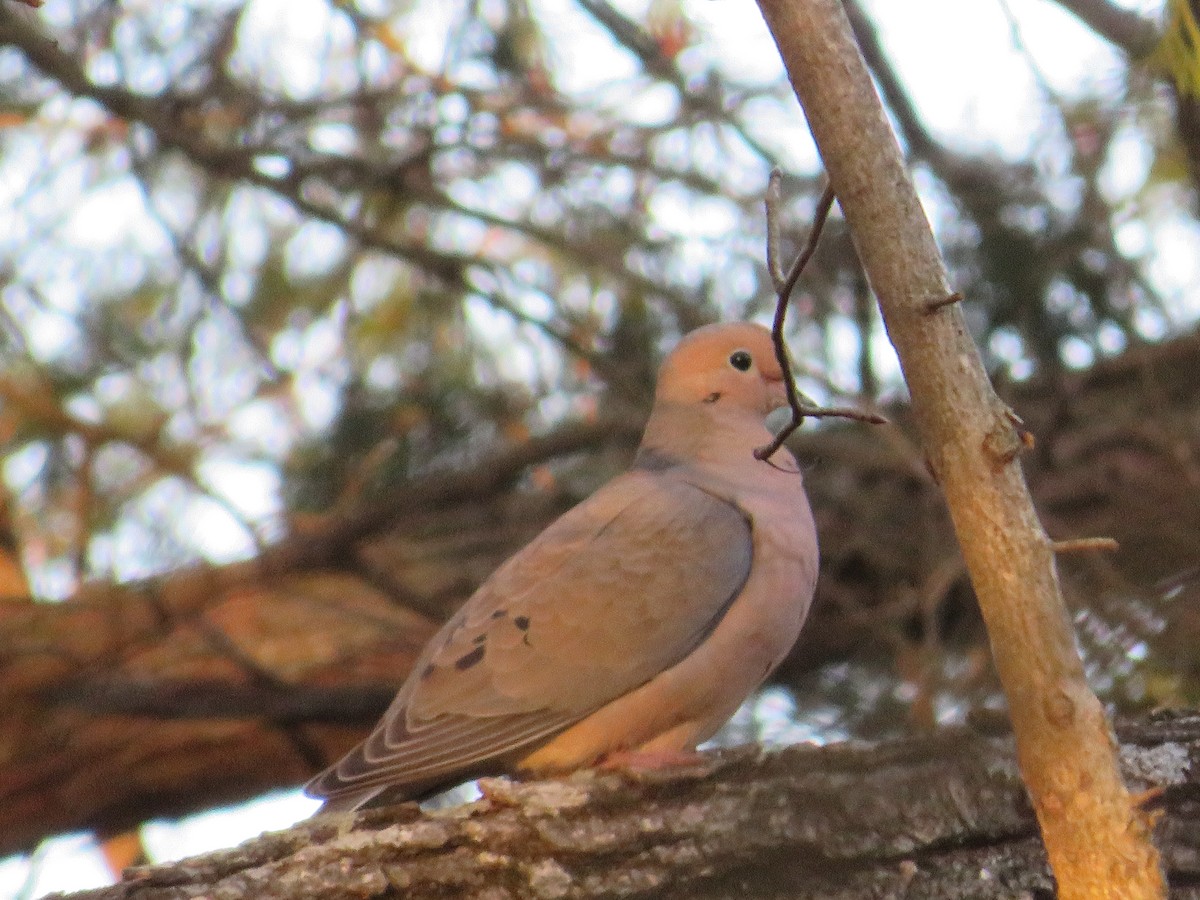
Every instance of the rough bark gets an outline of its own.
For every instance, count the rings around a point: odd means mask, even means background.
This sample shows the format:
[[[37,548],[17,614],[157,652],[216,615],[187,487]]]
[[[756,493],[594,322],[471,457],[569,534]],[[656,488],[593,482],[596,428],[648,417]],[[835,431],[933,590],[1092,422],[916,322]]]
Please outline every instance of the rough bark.
[[[1015,731],[1020,761],[1063,897],[1159,897],[1164,892],[1158,857],[1148,838],[1147,823],[1134,807],[1117,771],[1115,752],[1104,711],[1086,681],[1058,581],[1053,548],[1041,526],[1017,459],[1026,442],[1019,423],[994,393],[957,303],[945,303],[952,293],[948,275],[896,141],[839,0],[760,0],[760,5],[807,118],[904,371],[927,459],[943,490],[984,618]]]
[[[580,773],[566,780],[515,784],[501,778],[485,782],[485,800],[428,814],[409,804],[357,814],[320,817],[228,850],[158,867],[135,867],[114,887],[72,895],[73,900],[164,900],[200,896],[227,898],[345,897],[568,898],[842,898],[921,897],[927,900],[1050,897],[1055,889],[1008,738],[955,730],[918,740],[875,745],[799,746],[768,753],[749,748],[716,755],[703,772],[644,775]],[[1200,767],[1200,716],[1166,715],[1122,728],[1121,760],[1126,778],[1139,789],[1150,790],[1158,813],[1157,835],[1169,867],[1174,897],[1200,897]]]

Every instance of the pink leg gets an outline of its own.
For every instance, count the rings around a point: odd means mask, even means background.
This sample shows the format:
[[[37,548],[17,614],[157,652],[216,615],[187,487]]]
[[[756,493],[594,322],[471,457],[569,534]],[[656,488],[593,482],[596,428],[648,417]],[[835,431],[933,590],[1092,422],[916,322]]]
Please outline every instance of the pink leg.
[[[695,750],[663,750],[633,749],[616,751],[606,754],[597,767],[602,770],[632,772],[630,773],[653,772],[675,769],[688,769],[706,765],[710,762],[709,758]]]
[[[614,751],[605,755],[598,768],[636,772],[650,772],[682,768],[693,768],[710,765],[711,760],[694,749],[698,741],[698,728],[696,722],[685,722],[653,738],[636,748]]]

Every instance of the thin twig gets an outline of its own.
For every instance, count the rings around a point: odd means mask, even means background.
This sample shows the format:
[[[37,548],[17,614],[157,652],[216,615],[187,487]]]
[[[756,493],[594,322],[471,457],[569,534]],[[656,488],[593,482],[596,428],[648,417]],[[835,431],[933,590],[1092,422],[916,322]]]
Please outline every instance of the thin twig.
[[[1057,555],[1086,552],[1115,552],[1120,549],[1118,542],[1110,537],[1085,537],[1071,539],[1052,541],[1051,548]]]
[[[793,408],[794,414],[798,413],[799,420],[795,421],[791,428],[782,434],[782,439],[777,438],[776,443],[780,445],[801,422],[803,418],[842,418],[872,424],[887,424],[888,420],[881,415],[852,407],[826,407],[799,403]],[[775,445],[771,452],[779,448]],[[764,458],[771,453],[764,453]]]
[[[770,174],[764,200],[767,232],[766,261],[769,274],[777,294],[782,291],[785,281],[785,277],[779,257],[782,244],[779,207],[782,201],[782,192],[781,188],[782,174],[780,168],[774,167]]]
[[[754,451],[755,458],[768,460],[800,426],[805,418],[838,417],[880,424],[886,423],[886,419],[876,414],[844,407],[820,407],[802,401],[795,385],[783,333],[787,310],[792,292],[803,270],[815,252],[822,231],[835,198],[831,184],[826,186],[818,203],[812,227],[805,245],[784,278],[778,278],[780,271],[778,266],[780,229],[778,221],[779,189],[780,174],[777,168],[771,173],[766,196],[767,228],[767,254],[768,266],[777,291],[777,299],[772,331],[775,354],[783,373],[788,403],[793,417],[771,443]]]
[[[962,294],[956,291],[942,298],[926,302],[926,314],[931,315],[946,307],[962,302],[964,298]]]

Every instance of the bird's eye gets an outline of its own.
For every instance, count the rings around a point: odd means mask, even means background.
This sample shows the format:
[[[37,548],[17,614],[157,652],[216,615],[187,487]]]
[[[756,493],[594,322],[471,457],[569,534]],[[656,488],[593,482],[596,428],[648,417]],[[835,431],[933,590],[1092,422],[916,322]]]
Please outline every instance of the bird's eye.
[[[729,361],[732,366],[740,371],[747,371],[751,368],[753,361],[750,353],[744,350],[737,350],[729,356]]]

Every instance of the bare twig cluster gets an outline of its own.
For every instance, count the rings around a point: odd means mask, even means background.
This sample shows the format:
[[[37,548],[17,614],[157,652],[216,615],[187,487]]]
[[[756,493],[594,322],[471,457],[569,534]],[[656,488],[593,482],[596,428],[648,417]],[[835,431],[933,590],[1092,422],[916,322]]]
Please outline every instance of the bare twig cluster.
[[[880,415],[846,407],[821,407],[799,392],[795,385],[784,337],[784,325],[791,294],[805,267],[814,254],[835,197],[832,186],[827,185],[818,203],[813,224],[805,244],[785,275],[780,265],[781,235],[779,207],[781,200],[781,172],[777,167],[771,173],[765,198],[767,225],[767,264],[777,296],[772,335],[777,359],[783,371],[791,419],[770,444],[755,450],[755,457],[768,460],[800,426],[805,418],[837,417],[884,425],[887,420]]]

